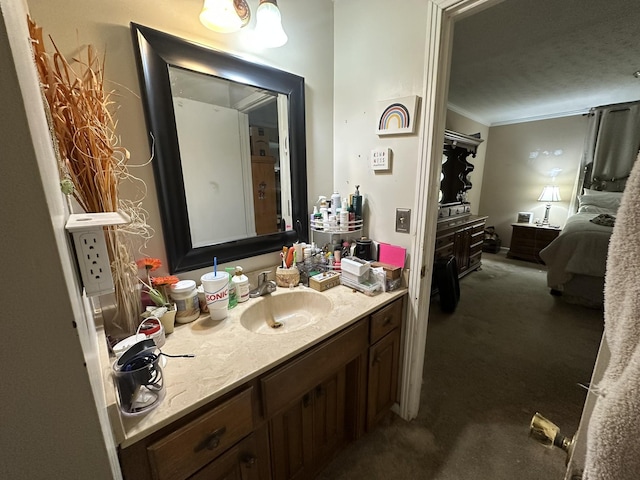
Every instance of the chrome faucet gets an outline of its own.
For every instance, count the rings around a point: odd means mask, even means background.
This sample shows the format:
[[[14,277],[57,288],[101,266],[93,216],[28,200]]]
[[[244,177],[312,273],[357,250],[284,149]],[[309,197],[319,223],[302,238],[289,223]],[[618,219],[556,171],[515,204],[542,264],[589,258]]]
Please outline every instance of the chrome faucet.
[[[258,286],[254,290],[250,291],[249,296],[252,298],[263,296],[271,293],[275,291],[277,287],[275,282],[272,280],[267,280],[270,271],[261,272],[258,276]]]

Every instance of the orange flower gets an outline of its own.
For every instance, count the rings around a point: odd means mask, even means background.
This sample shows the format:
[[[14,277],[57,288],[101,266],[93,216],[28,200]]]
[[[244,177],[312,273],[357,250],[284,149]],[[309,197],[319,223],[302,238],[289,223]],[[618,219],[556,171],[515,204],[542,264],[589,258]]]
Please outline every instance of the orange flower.
[[[160,260],[156,258],[146,257],[147,258],[140,259],[136,261],[138,268],[143,269],[143,268],[148,271],[154,271],[163,265]]]
[[[179,278],[175,276],[166,276],[162,277],[152,277],[151,280],[153,286],[155,287],[166,286],[176,284],[179,280]]]

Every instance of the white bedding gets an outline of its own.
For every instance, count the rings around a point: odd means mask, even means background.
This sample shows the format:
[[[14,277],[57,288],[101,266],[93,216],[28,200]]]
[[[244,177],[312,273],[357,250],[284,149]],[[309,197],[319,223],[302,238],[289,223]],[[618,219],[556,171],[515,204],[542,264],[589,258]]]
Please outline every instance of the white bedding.
[[[613,228],[595,224],[589,221],[598,214],[590,213],[577,213],[568,219],[563,231],[553,242],[540,252],[540,256],[548,267],[547,283],[550,288],[562,291],[562,286],[570,280],[575,275],[585,275],[597,277],[604,277],[606,268],[606,261],[609,241]]]

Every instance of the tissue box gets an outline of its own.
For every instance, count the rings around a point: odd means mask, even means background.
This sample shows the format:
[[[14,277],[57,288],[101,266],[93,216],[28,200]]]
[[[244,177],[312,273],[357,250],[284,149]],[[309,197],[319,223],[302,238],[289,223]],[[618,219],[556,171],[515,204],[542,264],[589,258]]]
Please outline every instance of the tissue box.
[[[324,291],[340,284],[340,274],[334,271],[328,271],[313,276],[309,278],[309,287],[314,289],[320,292]]]
[[[392,265],[380,262],[372,262],[371,267],[381,267],[385,271],[386,279],[389,280],[394,280],[400,278],[402,272],[402,268]]]
[[[365,274],[369,271],[371,265],[370,263],[356,257],[346,257],[341,260],[341,270],[356,277],[360,277]]]

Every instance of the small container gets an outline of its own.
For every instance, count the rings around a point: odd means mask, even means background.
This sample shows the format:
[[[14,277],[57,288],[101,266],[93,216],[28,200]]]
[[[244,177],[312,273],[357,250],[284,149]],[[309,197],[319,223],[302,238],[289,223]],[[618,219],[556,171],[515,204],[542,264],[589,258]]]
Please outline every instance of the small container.
[[[297,267],[289,268],[277,267],[276,272],[276,282],[277,286],[282,287],[287,287],[291,288],[297,286],[300,282],[300,273]]]
[[[172,299],[176,305],[176,323],[182,324],[191,322],[197,319],[200,314],[200,308],[196,286],[196,282],[192,280],[182,280],[171,286],[170,294]]]

